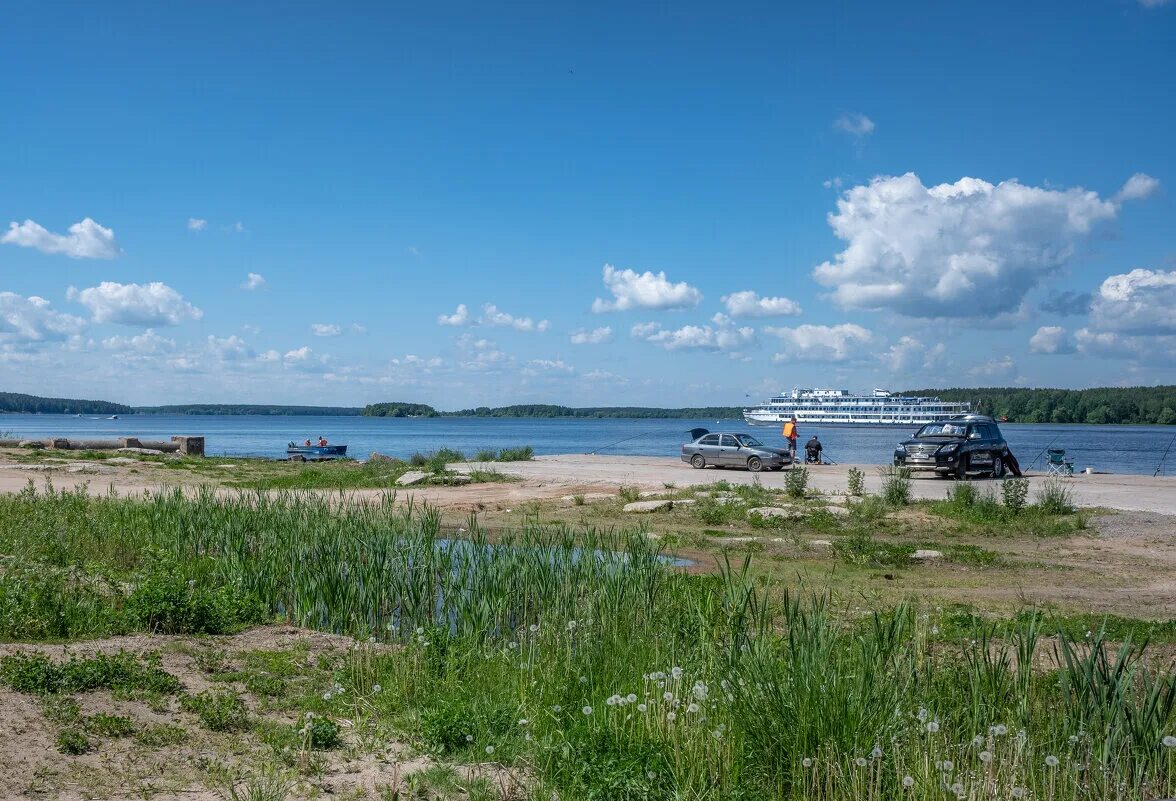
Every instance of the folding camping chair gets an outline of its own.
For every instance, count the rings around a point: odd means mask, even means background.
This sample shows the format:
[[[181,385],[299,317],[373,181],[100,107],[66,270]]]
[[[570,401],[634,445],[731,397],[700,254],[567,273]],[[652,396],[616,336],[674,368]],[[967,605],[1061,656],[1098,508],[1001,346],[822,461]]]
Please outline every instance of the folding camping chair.
[[[1065,458],[1065,449],[1047,449],[1047,475],[1068,476],[1073,476],[1073,461]]]

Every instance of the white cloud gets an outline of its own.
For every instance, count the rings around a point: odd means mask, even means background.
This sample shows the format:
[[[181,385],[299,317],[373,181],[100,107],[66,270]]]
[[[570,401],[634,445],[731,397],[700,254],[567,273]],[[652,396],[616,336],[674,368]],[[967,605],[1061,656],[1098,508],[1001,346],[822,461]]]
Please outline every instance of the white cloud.
[[[873,336],[870,331],[856,324],[845,323],[834,326],[814,325],[807,324],[794,327],[766,327],[763,332],[783,339],[785,350],[773,355],[773,361],[786,364],[793,361],[840,362],[863,359],[873,355],[867,346],[871,343]]]
[[[734,351],[756,344],[756,329],[749,327],[737,327],[724,315],[716,314],[712,321],[715,325],[686,325],[676,329],[662,329],[660,325],[655,323],[634,326],[632,330],[633,335],[652,343],[658,344],[667,350],[711,350]]]
[[[0,243],[12,244],[24,247],[31,247],[48,254],[59,254],[74,258],[112,259],[120,255],[121,250],[115,240],[113,230],[102,226],[89,217],[70,226],[68,234],[54,234],[32,220],[27,220],[23,223],[11,222],[9,229],[0,239]]]
[[[610,326],[596,328],[590,331],[582,329],[573,332],[570,337],[571,343],[575,345],[594,344],[601,344],[611,341],[613,332]]]
[[[329,324],[315,323],[311,325],[312,332],[315,336],[322,337],[333,337],[341,335],[342,331],[341,327],[335,324]]]
[[[80,333],[85,326],[85,321],[78,317],[53,310],[49,301],[38,296],[25,297],[11,292],[0,292],[0,345],[18,345],[53,340],[62,340]]]
[[[539,359],[528,361],[524,372],[535,373],[553,373],[570,374],[574,372],[574,368],[566,363],[562,360],[556,360]]]
[[[1094,295],[1091,305],[1091,324],[1096,330],[1117,331],[1133,334],[1176,334],[1176,271],[1135,269],[1127,273],[1108,276]]]
[[[102,282],[99,286],[79,290],[71,286],[66,293],[68,299],[82,304],[91,310],[93,322],[133,325],[177,325],[185,321],[202,319],[203,312],[188,302],[175,290],[160,281],[146,284],[122,284],[111,282]]]
[[[261,275],[257,273],[249,272],[246,281],[241,284],[241,288],[250,291],[260,289],[266,287],[267,283],[265,278]]]
[[[230,225],[230,230],[239,233],[246,231],[245,227],[241,221],[236,221],[231,227]]]
[[[1000,380],[1004,381],[1015,380],[1017,376],[1017,370],[1015,360],[1010,356],[1006,356],[989,360],[978,365],[968,370],[968,375],[974,378],[990,380]]]
[[[1127,360],[1150,365],[1163,365],[1176,364],[1176,335],[1131,335],[1108,331],[1095,331],[1085,328],[1075,331],[1075,339],[1079,353],[1102,358]]]
[[[835,188],[840,189],[843,184],[843,180],[839,175],[825,181],[823,183],[824,188],[831,189]]]
[[[929,347],[917,338],[910,336],[903,336],[878,355],[879,362],[890,372],[899,373],[907,372],[920,368],[924,370],[935,370],[941,363],[947,347],[941,342]]]
[[[785,297],[759,297],[755,291],[745,290],[726,295],[721,298],[729,314],[734,317],[757,317],[794,316],[803,313],[799,303]]]
[[[639,274],[632,270],[618,270],[607,263],[602,270],[604,284],[614,298],[610,301],[600,298],[595,299],[592,305],[592,311],[598,313],[636,309],[680,309],[695,306],[702,300],[702,292],[684,282],[670,283],[663,270],[656,273],[649,271]]]
[[[633,325],[630,330],[630,336],[634,338],[642,339],[646,338],[661,328],[661,324],[654,322],[646,322],[644,323],[638,323]]]
[[[466,304],[459,304],[452,315],[446,315],[442,314],[437,317],[437,324],[445,326],[453,326],[455,327],[465,325],[469,320],[469,312]]]
[[[956,183],[925,187],[914,173],[896,177],[884,176],[845,191],[828,220],[836,235],[849,244],[833,261],[820,264],[812,274],[818,282],[833,289],[831,298],[844,308],[889,309],[910,316],[928,318],[987,318],[1019,309],[1028,291],[1063,265],[1098,224],[1116,218],[1116,205],[1084,189],[1057,190],[1025,186],[1013,179],[996,185],[975,178],[962,178]]]
[[[307,345],[297,349],[293,349],[287,352],[283,357],[286,362],[304,362],[309,360],[313,352]]]
[[[270,349],[258,355],[258,361],[265,362],[277,362],[281,360],[282,356],[277,350]]]
[[[352,323],[349,327],[350,331],[355,334],[366,334],[368,330],[366,326],[358,323]]]
[[[860,138],[872,134],[875,129],[875,123],[866,115],[859,113],[843,113],[833,123],[834,129],[847,133],[855,137]]]
[[[480,324],[493,327],[507,327],[524,332],[530,332],[534,331],[541,332],[546,331],[550,325],[548,320],[540,320],[537,324],[529,317],[516,317],[499,309],[493,304],[484,304],[482,308],[482,317],[478,320]]]
[[[209,352],[222,361],[236,361],[254,358],[254,351],[246,342],[236,335],[231,335],[226,338],[219,338],[209,334],[206,343]]]
[[[204,231],[207,227],[207,220],[200,218],[189,218],[187,222],[187,229],[193,231]]]
[[[1146,8],[1158,8],[1167,5],[1174,0],[1139,0],[1140,5]]]
[[[395,366],[399,366],[410,367],[426,371],[442,367],[445,362],[439,357],[425,358],[410,354],[401,359],[392,359],[390,363]]]
[[[1066,354],[1074,352],[1075,345],[1066,328],[1059,326],[1041,326],[1031,337],[1029,341],[1030,352],[1042,354]]]
[[[143,333],[127,337],[118,335],[107,338],[102,341],[103,347],[110,350],[143,355],[151,355],[174,351],[176,347],[176,340],[160,336],[152,329],[147,329]]]
[[[1160,180],[1144,173],[1135,173],[1126,181],[1115,197],[1116,202],[1145,199],[1153,195],[1159,190]]]

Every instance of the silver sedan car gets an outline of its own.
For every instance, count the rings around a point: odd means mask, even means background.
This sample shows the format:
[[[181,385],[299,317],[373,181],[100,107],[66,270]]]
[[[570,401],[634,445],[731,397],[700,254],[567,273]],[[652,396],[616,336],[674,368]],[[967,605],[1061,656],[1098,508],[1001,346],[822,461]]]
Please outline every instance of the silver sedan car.
[[[721,433],[703,432],[691,442],[683,445],[681,449],[681,459],[699,470],[707,466],[745,468],[754,472],[765,470],[780,470],[791,463],[787,449],[766,446],[752,436],[742,433]]]

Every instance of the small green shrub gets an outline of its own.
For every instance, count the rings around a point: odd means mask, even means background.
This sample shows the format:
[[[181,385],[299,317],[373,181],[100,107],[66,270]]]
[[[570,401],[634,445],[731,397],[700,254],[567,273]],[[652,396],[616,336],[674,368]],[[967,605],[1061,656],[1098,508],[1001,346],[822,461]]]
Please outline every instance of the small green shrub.
[[[135,724],[130,718],[119,715],[112,715],[105,713],[98,713],[84,718],[83,725],[86,731],[102,737],[124,737],[132,735],[135,730]]]
[[[862,497],[864,494],[864,472],[855,467],[848,470],[847,479],[847,492],[850,496],[857,497]]]
[[[49,695],[42,698],[42,710],[46,718],[52,721],[60,723],[70,723],[76,721],[80,718],[80,706],[76,700],[69,696],[55,695]]]
[[[73,755],[80,755],[90,750],[91,744],[84,732],[76,728],[64,728],[58,734],[56,740],[58,751],[64,754]]]
[[[139,744],[150,747],[163,747],[177,744],[186,740],[187,732],[183,727],[175,724],[153,724],[134,732],[134,740]]]
[[[420,717],[420,729],[422,738],[429,747],[437,751],[457,751],[483,745],[488,741],[500,740],[503,735],[517,727],[513,707],[504,699],[473,699],[460,696],[441,699],[436,705],[426,708]]]
[[[890,506],[905,506],[910,502],[912,494],[912,487],[911,472],[909,468],[894,466],[887,466],[880,471],[882,479],[882,489],[881,496]]]
[[[807,468],[794,466],[786,471],[785,480],[785,490],[788,496],[794,498],[803,498],[806,492],[809,475]]]
[[[618,498],[623,503],[630,503],[638,501],[640,497],[640,492],[639,488],[632,486],[621,486],[618,492]]]
[[[947,546],[944,550],[948,558],[954,563],[980,567],[994,566],[1000,563],[1001,559],[998,553],[972,544],[955,544]]]
[[[1037,494],[1037,505],[1045,514],[1056,515],[1070,514],[1075,511],[1072,489],[1059,477],[1050,477],[1043,482]]]
[[[482,449],[477,451],[472,461],[481,462],[486,462],[495,461],[497,458],[497,452],[492,449]]]
[[[339,726],[331,719],[308,713],[307,719],[300,731],[304,742],[311,748],[317,750],[329,750],[339,747],[342,743]]]
[[[256,597],[240,589],[229,586],[210,586],[203,581],[188,578],[180,567],[169,560],[159,561],[134,590],[126,603],[125,616],[132,626],[154,632],[172,634],[184,633],[221,634],[233,633],[265,619],[265,609]]]
[[[185,696],[181,701],[181,705],[184,710],[196,714],[205,727],[214,731],[236,731],[248,729],[250,724],[248,711],[244,703],[235,693],[224,691],[207,691],[194,696]]]
[[[1002,500],[1004,507],[1010,514],[1015,515],[1020,513],[1026,505],[1029,489],[1029,481],[1024,478],[1012,478],[1004,481],[1001,486]]]
[[[903,544],[880,543],[876,541],[866,531],[857,531],[851,535],[834,541],[832,548],[834,554],[847,563],[861,565],[884,565],[901,567],[910,565],[911,556],[915,550],[914,546]]]
[[[839,520],[829,509],[822,507],[817,507],[810,510],[806,516],[805,521],[809,527],[821,532],[828,532],[837,530],[839,527]]]
[[[573,496],[573,502],[575,506],[584,506],[586,503],[586,497],[582,494],[577,494]]]
[[[63,663],[55,663],[43,654],[13,654],[0,659],[0,679],[15,691],[30,694],[67,694],[98,689],[139,690],[168,694],[176,693],[181,688],[178,679],[159,668],[157,658],[148,657],[141,661],[127,651],[113,655],[99,654],[89,658],[73,657]]]
[[[522,447],[508,448],[500,450],[496,460],[503,462],[526,461],[534,460],[534,449],[530,446],[524,446]]]
[[[255,696],[280,697],[286,692],[287,687],[285,681],[278,677],[267,675],[251,675],[245,681],[246,690]]]
[[[703,496],[698,498],[692,508],[693,515],[702,523],[708,525],[717,525],[731,522],[742,516],[742,506],[732,503],[722,503],[713,497]]]

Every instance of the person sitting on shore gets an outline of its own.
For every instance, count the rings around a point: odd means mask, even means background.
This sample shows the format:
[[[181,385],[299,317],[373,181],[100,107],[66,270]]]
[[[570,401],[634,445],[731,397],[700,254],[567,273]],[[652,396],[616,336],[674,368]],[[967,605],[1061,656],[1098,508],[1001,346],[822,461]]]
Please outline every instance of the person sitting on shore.
[[[814,464],[820,464],[822,460],[821,455],[823,447],[815,433],[812,438],[805,444],[806,458],[806,462]]]
[[[328,444],[328,442],[321,434],[316,445],[319,447],[326,447]]]

